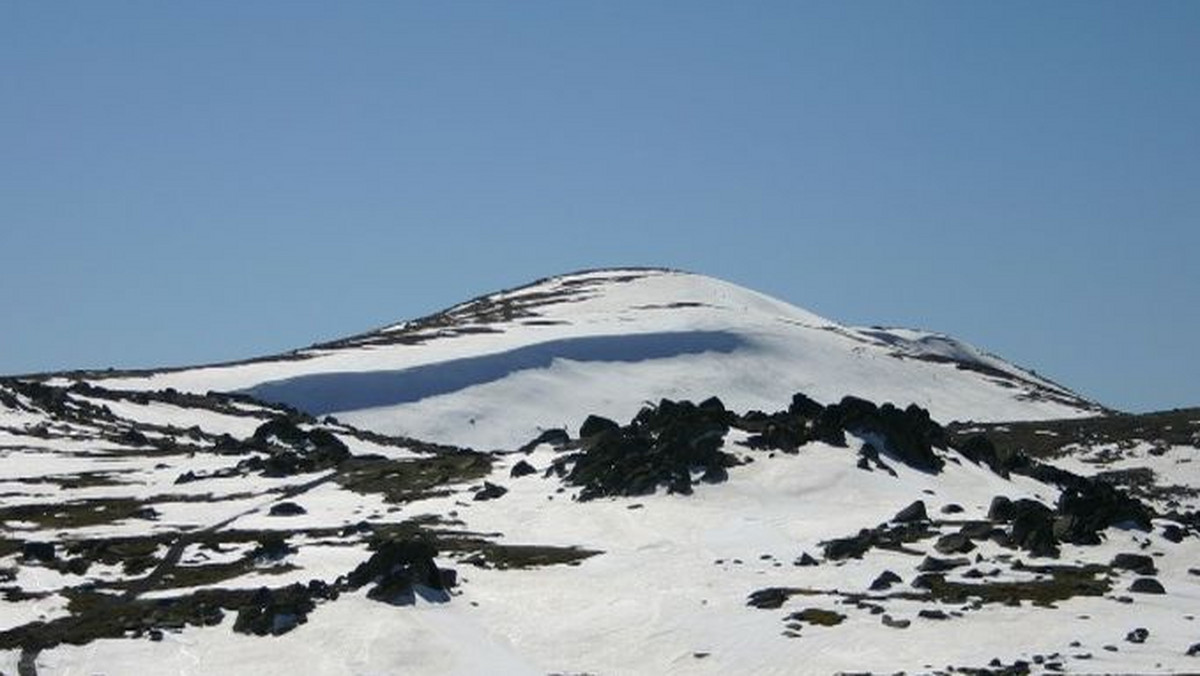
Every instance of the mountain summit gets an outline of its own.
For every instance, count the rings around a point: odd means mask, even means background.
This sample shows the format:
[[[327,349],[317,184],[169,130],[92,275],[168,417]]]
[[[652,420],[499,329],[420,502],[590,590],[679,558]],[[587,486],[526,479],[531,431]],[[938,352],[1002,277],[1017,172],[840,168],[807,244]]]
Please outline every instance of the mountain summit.
[[[282,355],[235,364],[177,370],[102,382],[109,387],[241,392],[316,414],[333,414],[360,427],[478,447],[513,447],[547,427],[576,427],[589,412],[627,419],[647,400],[707,397],[716,392],[738,409],[769,409],[799,390],[828,403],[848,394],[926,408],[939,420],[1028,420],[1095,415],[1103,409],[1065,388],[946,335],[915,330],[847,327],[777,299],[707,276],[665,269],[605,269],[557,276],[471,300],[434,315]]]

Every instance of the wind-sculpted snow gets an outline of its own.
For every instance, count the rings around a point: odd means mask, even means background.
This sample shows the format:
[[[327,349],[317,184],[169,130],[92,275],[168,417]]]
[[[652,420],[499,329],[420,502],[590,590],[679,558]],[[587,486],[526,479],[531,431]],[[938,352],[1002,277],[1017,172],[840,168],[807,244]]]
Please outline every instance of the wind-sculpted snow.
[[[414,402],[503,379],[521,371],[549,368],[554,361],[632,363],[704,353],[729,353],[747,344],[745,336],[723,331],[682,331],[570,338],[533,344],[506,351],[444,361],[397,370],[319,373],[263,383],[245,391],[261,400],[286,404],[315,415],[339,411],[366,409]]]

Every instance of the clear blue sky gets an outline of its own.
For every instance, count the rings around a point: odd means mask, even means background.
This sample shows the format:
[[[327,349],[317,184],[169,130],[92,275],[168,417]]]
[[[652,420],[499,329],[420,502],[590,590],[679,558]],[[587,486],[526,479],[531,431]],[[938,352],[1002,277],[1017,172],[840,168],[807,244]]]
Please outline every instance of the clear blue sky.
[[[729,279],[847,323],[901,325],[948,331],[1047,375],[1104,403],[1133,411],[1200,403],[1200,2],[605,2],[2,2],[0,13],[0,374],[86,367],[186,364],[272,353],[426,313],[478,294],[578,268],[626,264],[674,266]]]

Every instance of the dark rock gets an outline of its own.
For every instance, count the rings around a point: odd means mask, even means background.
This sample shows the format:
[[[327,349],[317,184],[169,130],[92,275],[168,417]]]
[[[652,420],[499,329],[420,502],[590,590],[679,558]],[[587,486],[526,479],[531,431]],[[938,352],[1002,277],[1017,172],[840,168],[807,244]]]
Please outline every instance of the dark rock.
[[[908,628],[911,624],[911,620],[905,619],[893,619],[889,614],[884,614],[881,619],[882,624],[891,628],[901,629]]]
[[[765,588],[751,593],[748,599],[748,605],[754,607],[762,609],[775,609],[780,607],[789,599],[793,591],[785,588]]]
[[[972,540],[987,540],[991,539],[998,534],[1003,534],[1002,530],[993,525],[989,522],[975,522],[964,524],[958,532],[964,536]]]
[[[1166,592],[1164,588],[1160,582],[1154,578],[1147,577],[1143,577],[1135,580],[1129,588],[1131,592],[1147,594],[1165,594]]]
[[[615,422],[609,419],[595,415],[589,415],[581,426],[579,435],[581,439],[585,439],[593,437],[605,432],[614,432],[619,430],[620,426]]]
[[[293,502],[280,502],[272,505],[269,510],[268,516],[294,516],[306,514],[306,510],[301,506]]]
[[[906,523],[929,520],[925,504],[923,500],[917,500],[901,510],[893,517],[892,521],[900,523]]]
[[[545,444],[550,444],[556,448],[564,446],[570,443],[570,439],[569,435],[565,429],[557,428],[551,428],[543,431],[536,437],[519,448],[517,452],[526,453],[531,451],[540,445]]]
[[[1110,564],[1113,568],[1128,570],[1132,571],[1139,575],[1148,576],[1154,576],[1157,572],[1153,558],[1147,555],[1132,553],[1118,553],[1112,560]]]
[[[944,514],[956,514],[961,513],[965,510],[961,505],[954,503],[950,503],[943,506],[940,511]]]
[[[874,533],[864,528],[855,536],[831,540],[824,543],[824,558],[832,560],[840,560],[848,558],[861,558],[874,544]]]
[[[1009,538],[1012,545],[1029,551],[1033,556],[1050,557],[1058,557],[1058,549],[1054,535],[1054,514],[1048,507],[1034,500],[1028,499],[1021,499],[1012,503],[1012,508],[1014,513]]]
[[[485,501],[500,498],[508,492],[507,488],[485,481],[482,488],[475,493],[473,499],[476,501]]]
[[[833,430],[843,430],[862,436],[876,436],[884,442],[883,451],[897,460],[918,470],[935,473],[941,470],[945,462],[933,451],[935,447],[945,447],[945,433],[942,427],[931,420],[928,411],[914,405],[902,410],[889,403],[878,407],[872,402],[849,396],[837,404],[825,408],[814,422],[814,434],[836,438],[837,434],[829,434]]]
[[[56,559],[56,551],[54,543],[42,542],[25,542],[22,548],[22,556],[27,561],[52,561]]]
[[[922,618],[934,620],[946,620],[950,618],[944,611],[935,609],[923,609],[918,612],[918,616]]]
[[[200,479],[194,471],[189,470],[181,474],[174,480],[174,484],[179,485],[193,482]]]
[[[982,435],[975,435],[960,443],[957,448],[960,454],[977,464],[983,464],[1002,477],[1007,478],[1017,459],[1010,453],[999,452],[988,438]]]
[[[1200,656],[1200,643],[1195,643],[1190,646],[1186,651],[1186,655],[1191,657]]]
[[[260,561],[278,561],[291,554],[295,550],[288,546],[284,537],[280,534],[273,534],[264,536],[259,540],[258,544],[252,553],[253,558]]]
[[[736,457],[721,450],[729,425],[729,414],[711,404],[704,409],[688,401],[675,402],[663,399],[657,405],[644,407],[627,427],[608,430],[587,439],[584,450],[569,457],[574,463],[566,478],[567,482],[582,487],[577,499],[587,500],[606,495],[638,496],[653,493],[659,486],[665,486],[669,493],[687,495],[693,491],[692,473],[700,471],[703,481],[710,483],[724,481],[728,476],[726,468],[740,464]]]
[[[914,578],[910,585],[917,589],[931,589],[937,584],[944,582],[945,576],[940,573],[922,573]]]
[[[814,557],[805,552],[793,563],[798,566],[815,566],[820,564]]]
[[[788,413],[792,415],[797,415],[809,419],[813,419],[820,415],[825,407],[802,393],[795,393],[793,397],[788,409]]]
[[[1128,526],[1147,531],[1151,528],[1151,512],[1145,505],[1113,486],[1104,482],[1069,476],[1054,476],[1068,484],[1060,495],[1057,506],[1057,513],[1063,519],[1057,535],[1061,541],[1077,544],[1093,545],[1100,543],[1099,532],[1111,526]]]
[[[147,632],[147,636],[150,641],[156,642],[160,642],[163,640],[164,636],[163,632],[158,629],[152,629]]]
[[[938,573],[948,571],[958,567],[966,566],[970,564],[969,559],[963,558],[944,559],[930,556],[926,556],[922,562],[917,566],[917,570],[926,573]]]
[[[846,616],[837,612],[815,608],[808,608],[788,615],[786,619],[813,625],[824,626],[835,626],[845,620]]]
[[[894,584],[902,582],[902,578],[895,573],[889,570],[885,570],[872,582],[869,588],[872,591],[880,591],[888,589]]]
[[[1145,628],[1140,628],[1140,627],[1131,631],[1126,635],[1125,640],[1131,643],[1140,644],[1144,643],[1149,636],[1150,632]]]
[[[247,459],[237,465],[241,470],[260,472],[267,477],[282,477],[331,469],[350,457],[349,449],[338,437],[327,430],[318,428],[309,430],[301,428],[297,419],[285,416],[272,419],[260,425],[245,445],[266,454]]]
[[[272,590],[265,588],[260,588],[248,603],[239,609],[233,627],[234,632],[262,636],[272,635],[278,636],[307,621],[307,615],[316,607],[304,586],[296,584],[282,589]]]
[[[940,537],[934,544],[935,550],[942,554],[946,554],[967,553],[975,549],[974,543],[967,537],[960,533],[952,533]]]
[[[519,460],[512,468],[510,472],[510,477],[517,478],[537,473],[537,470],[529,463],[524,460]]]
[[[1175,524],[1167,524],[1162,531],[1163,538],[1173,543],[1180,543],[1186,535],[1186,530]]]
[[[1011,522],[1016,515],[1013,503],[1010,499],[1004,496],[995,496],[990,503],[989,510],[987,516],[988,519],[995,522]]]
[[[161,516],[159,512],[152,507],[146,506],[148,507],[143,507],[136,510],[130,514],[130,518],[145,520],[156,520]]]
[[[346,577],[346,584],[353,590],[368,584],[376,585],[367,594],[368,598],[395,605],[409,605],[415,602],[415,595],[420,592],[425,600],[442,602],[449,601],[446,583],[448,579],[433,561],[436,551],[431,544],[420,540],[389,540],[380,544],[369,559],[357,567]]]

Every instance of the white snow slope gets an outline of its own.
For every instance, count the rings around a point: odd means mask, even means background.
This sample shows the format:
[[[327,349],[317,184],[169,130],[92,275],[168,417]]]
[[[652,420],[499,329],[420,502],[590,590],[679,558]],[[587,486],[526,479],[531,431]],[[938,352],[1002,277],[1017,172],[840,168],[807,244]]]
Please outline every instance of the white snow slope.
[[[940,422],[1062,418],[1099,414],[1102,408],[1059,386],[948,336],[911,330],[846,327],[776,299],[710,277],[661,269],[613,269],[564,275],[470,301],[433,316],[273,358],[94,381],[106,387],[122,389],[174,389],[195,392],[245,390],[264,400],[289,404],[313,414],[332,414],[361,428],[478,448],[513,448],[550,426],[575,429],[590,412],[627,420],[648,400],[720,397],[732,408],[774,410],[798,391],[826,404],[850,394],[882,402],[926,407]]]

